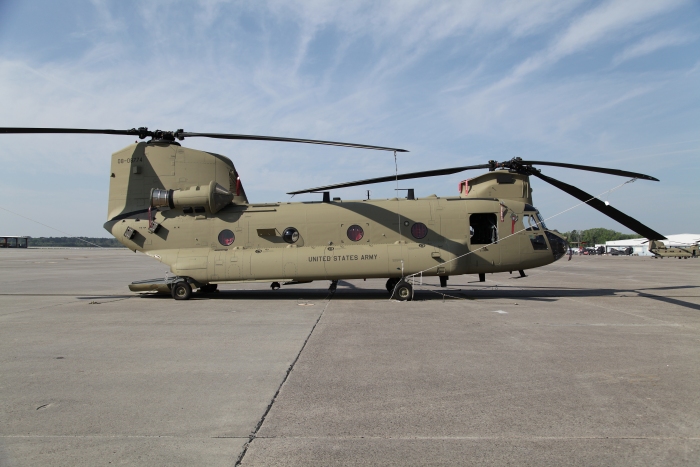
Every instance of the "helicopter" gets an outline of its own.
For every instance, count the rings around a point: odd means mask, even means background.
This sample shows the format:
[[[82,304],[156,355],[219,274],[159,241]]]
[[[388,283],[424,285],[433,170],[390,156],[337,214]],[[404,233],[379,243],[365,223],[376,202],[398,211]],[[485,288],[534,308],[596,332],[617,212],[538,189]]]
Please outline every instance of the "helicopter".
[[[275,141],[337,146],[395,152],[409,152],[398,148],[318,140],[219,133],[150,130],[146,127],[123,130],[56,128],[0,128],[2,134],[103,134],[136,136],[141,140],[112,154],[107,219],[103,227],[122,244],[168,265],[173,276],[130,283],[130,291],[170,293],[175,300],[189,300],[194,293],[213,293],[221,283],[269,282],[272,289],[319,280],[331,280],[330,290],[334,292],[340,279],[387,278],[386,288],[392,298],[402,301],[413,299],[412,276],[437,276],[444,288],[450,276],[476,273],[483,282],[487,273],[520,271],[544,266],[564,257],[568,249],[567,239],[548,227],[533,204],[530,177],[534,176],[566,192],[658,245],[664,236],[581,189],[543,174],[536,166],[552,166],[655,181],[655,177],[628,171],[556,162],[524,160],[516,157],[508,161],[399,174],[293,191],[287,194],[318,193],[323,197],[318,201],[255,203],[248,200],[240,176],[231,160],[222,155],[184,147],[178,142],[186,138],[199,137],[236,140]],[[487,170],[482,174],[459,183],[459,196],[415,197],[414,190],[408,188],[405,198],[348,200],[330,197],[330,191],[353,186],[453,174],[470,170]]]

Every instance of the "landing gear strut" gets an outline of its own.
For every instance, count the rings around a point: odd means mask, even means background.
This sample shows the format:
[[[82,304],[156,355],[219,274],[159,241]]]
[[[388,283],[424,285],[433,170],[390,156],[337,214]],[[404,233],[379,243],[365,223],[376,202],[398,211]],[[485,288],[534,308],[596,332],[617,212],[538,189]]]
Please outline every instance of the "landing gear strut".
[[[335,292],[337,288],[338,280],[332,280],[328,290],[331,292]]]

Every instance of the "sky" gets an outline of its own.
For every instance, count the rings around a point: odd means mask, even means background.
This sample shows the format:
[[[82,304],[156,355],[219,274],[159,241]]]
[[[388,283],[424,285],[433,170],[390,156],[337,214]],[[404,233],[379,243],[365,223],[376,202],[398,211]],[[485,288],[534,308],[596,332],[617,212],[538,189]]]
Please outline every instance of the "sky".
[[[700,231],[700,4],[695,0],[614,0],[354,1],[350,2],[315,0],[200,1],[0,0],[0,126],[100,128],[126,129],[143,126],[153,129],[283,136],[397,147],[411,151],[396,156],[399,173],[508,160],[515,157],[626,169],[655,176],[660,182],[626,179],[608,175],[546,167],[542,172],[593,194],[665,235]],[[106,219],[111,154],[134,142],[134,137],[99,135],[0,135],[0,235],[61,236],[109,236],[102,226]],[[229,156],[237,167],[251,202],[289,201],[288,191],[396,173],[391,152],[286,143],[226,141],[191,137],[183,145]],[[627,228],[574,199],[537,178],[532,180],[534,202],[551,227],[563,231],[602,227],[629,233]],[[479,175],[475,172],[400,182],[401,188],[415,188],[417,196],[457,196],[459,181]],[[354,199],[394,197],[394,182],[334,191],[331,196]],[[293,201],[316,200],[320,194],[294,196]]]

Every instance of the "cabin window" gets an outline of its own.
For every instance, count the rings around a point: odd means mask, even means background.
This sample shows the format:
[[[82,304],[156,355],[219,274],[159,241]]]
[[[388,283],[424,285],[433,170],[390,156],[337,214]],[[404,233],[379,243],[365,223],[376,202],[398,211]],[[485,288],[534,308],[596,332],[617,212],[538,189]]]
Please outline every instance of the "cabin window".
[[[498,238],[497,217],[495,213],[479,213],[470,215],[470,226],[471,244],[486,244],[497,243]]]
[[[235,240],[235,236],[233,232],[231,230],[225,229],[220,232],[218,236],[218,240],[221,245],[225,246],[229,246],[233,244]]]
[[[287,227],[284,231],[282,235],[283,240],[288,243],[292,244],[297,242],[299,238],[299,233],[297,229],[292,227]]]
[[[422,239],[427,236],[428,230],[428,229],[426,225],[422,223],[415,223],[411,228],[411,232],[414,238],[418,239]]]
[[[363,237],[364,236],[364,232],[362,228],[358,225],[352,225],[348,228],[347,233],[347,235],[350,240],[354,242],[360,241]]]

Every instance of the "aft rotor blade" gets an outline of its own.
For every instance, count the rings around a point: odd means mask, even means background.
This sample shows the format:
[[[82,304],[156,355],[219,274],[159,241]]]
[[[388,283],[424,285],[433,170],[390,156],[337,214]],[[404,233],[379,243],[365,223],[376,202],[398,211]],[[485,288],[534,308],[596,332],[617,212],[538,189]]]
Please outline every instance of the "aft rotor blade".
[[[404,149],[360,144],[328,141],[282,137],[251,135],[211,133],[185,132],[181,130],[172,131],[149,130],[144,127],[125,130],[101,129],[59,128],[34,128],[12,127],[0,127],[0,134],[98,134],[121,135],[136,135],[143,139],[147,137],[169,141],[182,140],[188,137],[204,137],[221,139],[289,142],[336,146],[400,152],[409,152]]]
[[[659,181],[657,178],[643,174],[621,170],[590,166],[573,164],[545,161],[518,161],[524,165],[542,165],[560,167],[608,174],[613,175],[642,179],[654,181]]]
[[[533,170],[533,175],[545,181],[567,193],[582,201],[640,235],[650,240],[663,240],[667,238],[637,220],[606,204],[604,202],[590,194],[578,188],[542,174]]]
[[[266,141],[289,142],[314,144],[347,147],[378,150],[402,152],[410,152],[403,149],[351,143],[317,140],[293,138],[253,135],[231,134],[209,133],[203,133],[183,132],[179,134],[184,138],[189,137],[204,137],[222,139],[243,140]]]
[[[343,188],[355,186],[372,184],[390,181],[412,179],[452,174],[473,169],[485,169],[490,167],[488,163],[479,165],[450,168],[416,172],[375,178],[336,184],[286,193],[292,195],[315,192],[326,191],[333,189]]]
[[[138,135],[139,131],[134,129],[126,130],[102,129],[90,129],[68,128],[36,128],[14,127],[0,127],[0,134],[97,134],[120,135]]]

